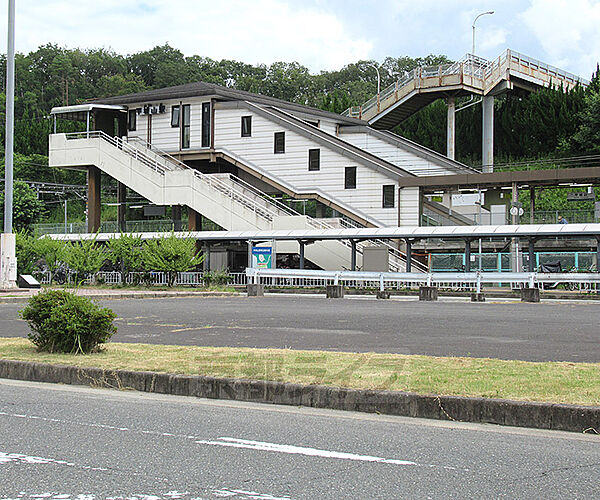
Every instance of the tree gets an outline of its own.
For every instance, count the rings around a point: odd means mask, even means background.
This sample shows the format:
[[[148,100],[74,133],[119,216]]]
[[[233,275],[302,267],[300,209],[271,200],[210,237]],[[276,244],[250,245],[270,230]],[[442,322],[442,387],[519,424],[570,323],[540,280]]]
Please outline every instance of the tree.
[[[81,278],[87,275],[94,275],[99,272],[106,258],[107,250],[105,246],[97,244],[95,235],[93,238],[70,243],[66,245],[63,256],[64,261],[71,270],[75,272],[77,282]]]
[[[123,274],[126,275],[130,273],[141,269],[143,262],[143,242],[141,237],[128,234],[122,234],[117,238],[112,238],[107,241],[108,257],[113,265],[118,266]]]
[[[25,183],[21,181],[15,181],[13,192],[13,225],[15,230],[29,230],[32,224],[39,220],[45,211],[43,204],[38,198],[36,192]],[[0,202],[2,217],[4,221],[5,192],[0,193]]]
[[[148,240],[143,255],[144,266],[146,270],[165,272],[168,278],[168,285],[173,286],[175,282],[178,272],[185,272],[194,268],[202,263],[203,257],[196,253],[196,249],[195,240],[188,238],[179,238],[173,232],[171,235],[165,238],[152,240]]]

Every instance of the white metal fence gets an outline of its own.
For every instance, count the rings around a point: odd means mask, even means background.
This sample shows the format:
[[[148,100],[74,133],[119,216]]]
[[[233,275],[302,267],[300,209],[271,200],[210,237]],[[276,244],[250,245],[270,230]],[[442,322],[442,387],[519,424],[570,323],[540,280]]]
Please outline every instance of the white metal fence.
[[[512,288],[537,288],[554,287],[559,284],[565,285],[568,289],[597,292],[600,281],[600,273],[530,273],[488,272],[453,273],[449,272],[431,273],[391,273],[338,271],[299,270],[283,269],[279,270],[247,268],[246,272],[248,283],[263,284],[270,287],[292,286],[297,287],[323,287],[327,285],[342,285],[348,288],[374,288],[382,291],[431,286],[443,289],[466,290],[480,292],[484,285],[505,286]]]

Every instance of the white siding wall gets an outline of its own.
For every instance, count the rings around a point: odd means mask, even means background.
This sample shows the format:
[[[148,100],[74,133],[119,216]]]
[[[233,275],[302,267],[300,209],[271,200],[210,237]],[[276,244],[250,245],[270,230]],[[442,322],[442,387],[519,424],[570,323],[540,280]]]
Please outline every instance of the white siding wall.
[[[416,175],[434,175],[455,174],[456,172],[448,169],[443,166],[438,164],[431,160],[428,160],[417,155],[366,133],[342,133],[339,136],[341,139],[367,151]]]
[[[215,115],[215,149],[224,148],[260,167],[299,189],[319,189],[332,197],[358,209],[386,226],[397,226],[397,208],[382,209],[382,185],[397,184],[394,179],[361,165],[318,143],[246,109],[217,109]],[[357,189],[344,189],[344,179],[345,167],[357,166]],[[308,171],[308,149],[320,148],[320,171],[312,172]],[[274,132],[285,131],[285,154],[274,154]],[[242,138],[240,130],[241,116],[252,115],[252,136]]]
[[[152,115],[152,132],[151,143],[158,148],[170,152],[177,151],[181,148],[179,144],[180,138],[180,128],[171,127],[171,121],[172,105],[180,105],[180,100],[171,100],[169,101],[159,101],[167,107],[165,113]],[[194,98],[181,99],[182,104],[190,104],[191,115],[190,124],[191,122],[190,150],[194,150],[201,149],[202,117],[202,103],[210,100],[208,99]],[[138,137],[147,141],[147,123],[148,117],[145,115],[137,115],[137,131],[129,131],[127,135]],[[145,102],[138,104],[130,104],[128,108],[133,109],[142,107],[146,104],[150,104],[158,106],[159,102]]]
[[[400,190],[398,198],[399,208],[399,226],[420,226],[420,188],[416,187],[405,187]]]

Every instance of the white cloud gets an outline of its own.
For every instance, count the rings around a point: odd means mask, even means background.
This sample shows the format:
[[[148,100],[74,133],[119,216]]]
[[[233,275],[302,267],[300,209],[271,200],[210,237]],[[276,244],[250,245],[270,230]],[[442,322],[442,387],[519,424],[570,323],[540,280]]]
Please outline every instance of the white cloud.
[[[569,70],[584,77],[589,77],[590,72],[595,69],[598,60],[600,56],[600,3],[588,0],[533,0],[530,6],[519,16],[546,52],[553,65]]]
[[[297,61],[314,71],[339,68],[343,65],[369,56],[373,44],[366,38],[354,36],[349,28],[324,8],[304,8],[302,4],[283,0],[232,0],[219,2],[203,0],[174,0],[169,2],[156,0],[128,1],[104,0],[100,2],[90,0],[45,2],[26,0],[17,3],[17,51],[26,53],[49,41],[62,46],[87,48],[98,47],[111,48],[120,53],[133,53],[167,43],[189,55],[197,54],[217,59],[227,58],[252,63],[270,63],[276,61]],[[6,17],[0,17],[0,23],[6,24]],[[5,42],[0,47],[5,51]]]

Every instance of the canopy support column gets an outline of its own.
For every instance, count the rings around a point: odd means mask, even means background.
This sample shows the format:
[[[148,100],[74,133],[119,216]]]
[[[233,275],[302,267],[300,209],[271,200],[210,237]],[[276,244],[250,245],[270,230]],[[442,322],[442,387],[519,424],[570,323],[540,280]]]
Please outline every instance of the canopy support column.
[[[305,263],[305,243],[303,240],[299,240],[299,269],[304,269]]]
[[[471,239],[468,238],[464,240],[465,242],[465,272],[470,272],[471,270]]]
[[[120,232],[125,233],[126,231],[126,197],[127,193],[125,184],[117,181],[117,199],[118,207],[117,212],[118,228]]]
[[[357,259],[357,251],[356,240],[350,240],[351,246],[351,269],[352,271],[356,271]]]
[[[409,237],[405,239],[406,245],[406,254],[405,252],[406,260],[406,272],[408,273],[412,272],[412,241]]]
[[[94,166],[90,166],[88,169],[88,198],[87,202],[88,216],[88,233],[95,233],[100,230],[101,222],[101,170]]]

